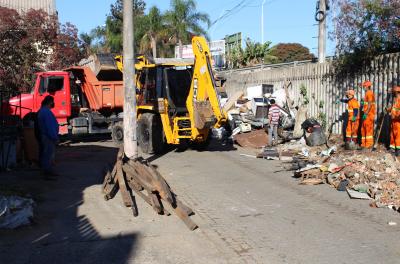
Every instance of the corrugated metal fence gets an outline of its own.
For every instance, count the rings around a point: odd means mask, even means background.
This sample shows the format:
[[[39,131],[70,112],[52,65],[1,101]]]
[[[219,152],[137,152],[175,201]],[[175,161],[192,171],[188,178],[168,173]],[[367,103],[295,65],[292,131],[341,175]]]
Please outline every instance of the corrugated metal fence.
[[[307,94],[310,100],[308,106],[309,112],[309,116],[318,116],[319,112],[325,113],[327,117],[327,122],[329,123],[338,118],[345,110],[346,106],[343,103],[337,104],[337,99],[344,97],[344,92],[350,88],[356,89],[356,97],[360,100],[363,96],[362,90],[360,84],[366,80],[370,80],[373,84],[373,89],[376,97],[377,105],[377,114],[381,113],[384,108],[391,99],[390,92],[391,88],[395,85],[400,84],[400,53],[395,53],[378,57],[372,61],[368,67],[364,67],[361,73],[355,74],[350,72],[345,76],[336,76],[332,63],[328,62],[323,64],[313,63],[298,65],[294,63],[290,65],[284,65],[280,67],[269,67],[266,65],[263,69],[239,70],[225,71],[223,74],[227,77],[226,88],[228,95],[240,90],[246,91],[246,88],[252,86],[260,84],[273,84],[275,90],[283,87],[285,82],[289,81],[293,84],[289,87],[289,91],[296,105],[300,105],[302,101],[302,97],[300,93],[300,88],[303,84],[307,89]],[[342,129],[340,125],[335,128],[334,132],[337,133]]]
[[[15,9],[19,12],[26,12],[30,9],[36,9],[34,10],[42,9],[48,13],[48,14],[55,15],[56,13],[56,1],[54,0],[0,0],[0,5],[1,7],[5,7],[13,9]]]

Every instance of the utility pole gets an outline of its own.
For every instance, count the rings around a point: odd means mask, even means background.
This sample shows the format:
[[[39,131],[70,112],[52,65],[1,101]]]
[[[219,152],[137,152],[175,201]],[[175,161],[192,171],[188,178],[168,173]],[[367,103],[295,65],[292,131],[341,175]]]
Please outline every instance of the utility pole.
[[[326,27],[327,7],[327,0],[318,0],[319,6],[317,6],[316,19],[319,23],[318,47],[318,57],[319,63],[323,63],[325,62],[326,54]]]
[[[261,43],[263,46],[264,42],[264,7],[266,0],[263,0],[261,7],[262,7],[261,12]]]
[[[262,7],[261,12],[261,44],[263,47],[264,43],[264,7],[266,0],[263,0],[261,7]],[[264,58],[262,58],[261,67],[261,69],[263,69],[264,63]]]
[[[124,129],[124,150],[127,157],[131,159],[136,159],[138,156],[137,146],[136,121],[136,90],[134,80],[135,69],[134,66],[134,36],[133,13],[133,0],[123,0],[123,61],[124,69],[123,67],[124,90],[124,115],[123,119]]]

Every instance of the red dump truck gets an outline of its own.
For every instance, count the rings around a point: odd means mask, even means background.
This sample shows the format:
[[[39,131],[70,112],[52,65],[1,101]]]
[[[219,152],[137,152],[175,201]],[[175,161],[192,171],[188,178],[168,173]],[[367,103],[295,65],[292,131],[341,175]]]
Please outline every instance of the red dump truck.
[[[95,74],[90,67],[72,67],[62,71],[38,72],[32,92],[28,94],[24,94],[10,99],[9,106],[11,113],[21,113],[21,118],[27,120],[31,119],[40,108],[42,100],[48,95],[54,96],[55,100],[55,106],[52,110],[60,125],[60,134],[87,134],[112,133],[114,140],[119,141],[123,138],[122,120],[123,102],[124,97],[122,75],[115,77],[115,74],[121,74],[114,70],[108,71],[103,71]],[[115,79],[121,79],[116,82]]]

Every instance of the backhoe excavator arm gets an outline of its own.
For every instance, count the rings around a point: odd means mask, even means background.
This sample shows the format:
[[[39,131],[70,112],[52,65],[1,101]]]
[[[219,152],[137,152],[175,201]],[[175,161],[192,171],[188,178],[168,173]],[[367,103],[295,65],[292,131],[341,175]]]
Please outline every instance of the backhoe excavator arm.
[[[186,103],[190,115],[195,116],[197,113],[196,102],[209,102],[214,116],[216,120],[214,127],[219,128],[227,121],[227,115],[220,102],[211,65],[211,54],[207,43],[205,37],[194,37],[192,40],[192,46],[195,59],[194,69],[192,82],[189,95]]]

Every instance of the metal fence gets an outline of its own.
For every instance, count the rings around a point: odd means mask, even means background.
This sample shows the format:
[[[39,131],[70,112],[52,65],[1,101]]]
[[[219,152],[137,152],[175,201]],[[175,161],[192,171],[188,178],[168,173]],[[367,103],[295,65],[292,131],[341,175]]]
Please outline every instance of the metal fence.
[[[320,112],[325,113],[329,123],[336,119],[345,112],[346,105],[337,103],[338,98],[342,98],[345,91],[351,88],[356,90],[356,97],[360,100],[363,96],[362,90],[360,85],[363,81],[368,80],[372,81],[377,104],[377,116],[383,111],[385,106],[391,101],[391,88],[395,85],[400,84],[400,53],[394,53],[377,57],[367,66],[363,67],[361,73],[354,73],[350,72],[345,75],[338,76],[331,62],[321,64],[315,63],[308,63],[299,65],[295,63],[274,67],[264,66],[264,68],[232,70],[221,73],[227,78],[225,89],[229,95],[240,90],[246,91],[246,87],[262,84],[270,84],[274,85],[274,89],[282,88],[286,82],[291,82],[289,89],[291,96],[294,100],[296,105],[300,105],[303,99],[300,93],[300,87],[305,85],[309,101],[307,106],[309,116],[318,116]],[[334,133],[339,133],[342,128],[340,124],[334,128]]]

